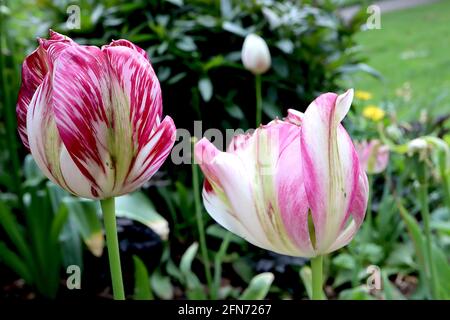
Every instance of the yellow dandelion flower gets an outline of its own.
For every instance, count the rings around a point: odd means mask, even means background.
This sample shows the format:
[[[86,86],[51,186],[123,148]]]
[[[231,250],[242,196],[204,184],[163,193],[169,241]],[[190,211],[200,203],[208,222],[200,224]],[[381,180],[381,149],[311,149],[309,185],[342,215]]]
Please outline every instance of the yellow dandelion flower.
[[[363,116],[373,121],[379,121],[383,119],[385,115],[385,114],[384,110],[374,105],[369,105],[365,107],[363,111]]]
[[[365,101],[372,99],[373,96],[372,93],[365,91],[360,90],[356,90],[355,93],[355,97],[358,99]]]

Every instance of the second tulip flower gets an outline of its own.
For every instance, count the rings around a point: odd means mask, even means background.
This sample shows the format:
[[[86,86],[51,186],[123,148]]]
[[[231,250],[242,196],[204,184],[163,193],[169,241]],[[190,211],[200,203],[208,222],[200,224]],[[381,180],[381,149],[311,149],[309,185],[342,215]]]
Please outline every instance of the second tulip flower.
[[[222,226],[257,246],[279,253],[293,256],[314,257],[334,251],[349,243],[359,228],[364,218],[369,191],[366,174],[359,164],[358,157],[351,139],[341,123],[350,108],[353,96],[353,89],[342,95],[327,93],[322,95],[312,102],[304,114],[294,110],[289,110],[289,115],[284,121],[275,120],[259,128],[252,134],[236,136],[231,143],[227,152],[221,152],[205,139],[200,140],[195,147],[195,157],[205,175],[203,194],[204,203],[207,211]]]

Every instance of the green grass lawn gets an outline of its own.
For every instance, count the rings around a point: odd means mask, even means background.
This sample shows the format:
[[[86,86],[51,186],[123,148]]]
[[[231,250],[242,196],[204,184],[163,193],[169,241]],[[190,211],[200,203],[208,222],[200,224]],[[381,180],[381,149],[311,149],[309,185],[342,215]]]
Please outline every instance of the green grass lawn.
[[[381,19],[381,29],[364,31],[357,35],[357,41],[363,47],[364,55],[369,58],[368,63],[382,74],[385,79],[381,81],[367,75],[356,74],[351,84],[357,89],[370,91],[375,95],[372,102],[386,106],[389,100],[401,119],[417,119],[421,110],[426,109],[433,114],[450,113],[450,0],[443,0],[442,2],[424,5],[399,11],[382,14]]]

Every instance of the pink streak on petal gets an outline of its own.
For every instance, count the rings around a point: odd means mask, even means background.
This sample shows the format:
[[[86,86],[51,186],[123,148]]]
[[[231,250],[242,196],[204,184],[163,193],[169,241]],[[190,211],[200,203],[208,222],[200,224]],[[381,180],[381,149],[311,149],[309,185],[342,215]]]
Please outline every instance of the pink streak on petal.
[[[124,90],[126,96],[129,97],[130,119],[133,125],[133,130],[134,138],[139,148],[147,144],[148,140],[152,133],[153,129],[162,116],[162,96],[159,82],[151,65],[143,56],[136,51],[128,47],[120,46],[109,46],[102,49],[109,63],[113,75],[119,82],[120,87]]]
[[[29,145],[27,131],[27,113],[30,102],[38,87],[43,81],[48,71],[45,51],[40,46],[34,51],[24,60],[22,68],[22,82],[17,103],[16,110],[18,126],[18,130],[22,141],[25,147],[29,149]]]
[[[162,165],[170,153],[176,139],[176,128],[171,117],[167,116],[165,118],[157,128],[150,138],[147,145],[140,149],[137,155],[133,160],[130,166],[130,170],[125,181],[123,193],[128,193],[139,187],[150,179],[154,174]]]
[[[93,162],[98,166],[98,170],[105,172],[105,166],[100,155],[105,152],[107,146],[98,144],[98,138],[104,135],[99,131],[99,124],[104,124],[105,129],[110,126],[107,114],[108,105],[112,102],[103,99],[110,96],[110,90],[109,86],[110,78],[107,61],[101,51],[97,47],[79,46],[73,46],[63,51],[56,62],[53,76],[54,80],[54,88],[53,101],[56,123],[62,140],[75,163],[83,174],[96,186],[97,182],[87,164]]]
[[[310,239],[308,227],[308,212],[309,206],[303,182],[304,181],[301,163],[300,129],[295,125],[285,123],[284,127],[289,129],[289,137],[284,134],[283,141],[289,141],[281,152],[277,163],[276,184],[278,204],[283,222],[288,234],[295,244],[300,248],[301,252],[308,253],[309,256],[314,256],[314,251]]]
[[[108,47],[121,46],[127,47],[133,50],[138,52],[140,54],[147,60],[149,60],[148,56],[145,50],[144,50],[138,46],[131,42],[125,39],[120,39],[118,40],[114,40],[108,45],[103,46],[102,49],[103,50],[107,49]]]

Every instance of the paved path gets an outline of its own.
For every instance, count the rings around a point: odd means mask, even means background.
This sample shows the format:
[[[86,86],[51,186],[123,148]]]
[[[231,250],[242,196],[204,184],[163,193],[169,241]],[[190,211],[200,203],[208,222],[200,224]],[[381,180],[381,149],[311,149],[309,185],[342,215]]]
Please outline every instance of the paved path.
[[[382,14],[387,12],[399,10],[417,6],[437,2],[441,0],[387,0],[383,1],[375,1],[370,4],[379,6]],[[339,15],[346,21],[350,20],[353,16],[359,9],[361,5],[357,5],[346,8],[339,11]]]

